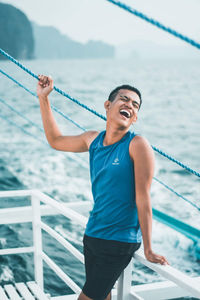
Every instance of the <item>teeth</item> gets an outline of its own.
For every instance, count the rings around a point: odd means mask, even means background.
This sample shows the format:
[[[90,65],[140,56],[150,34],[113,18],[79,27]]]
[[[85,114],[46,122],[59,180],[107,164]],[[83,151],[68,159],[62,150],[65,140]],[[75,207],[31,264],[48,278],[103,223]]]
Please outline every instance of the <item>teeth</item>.
[[[119,111],[121,112],[119,113],[125,112],[126,113],[128,118],[130,118],[130,112],[124,109],[123,109]]]

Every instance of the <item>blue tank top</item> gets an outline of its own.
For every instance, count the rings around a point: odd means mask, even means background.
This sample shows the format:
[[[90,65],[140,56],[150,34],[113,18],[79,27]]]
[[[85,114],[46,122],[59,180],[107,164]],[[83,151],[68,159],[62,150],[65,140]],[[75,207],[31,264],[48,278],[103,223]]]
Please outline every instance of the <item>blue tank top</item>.
[[[141,242],[142,237],[140,228],[138,218],[135,196],[134,166],[129,154],[129,145],[135,134],[129,131],[124,135],[122,139],[112,145],[104,146],[103,143],[106,131],[103,131],[94,139],[89,148],[90,160],[90,174],[92,186],[92,192],[94,201],[94,205],[87,224],[85,234],[89,236],[109,240],[115,240],[123,242],[131,242],[129,243]]]

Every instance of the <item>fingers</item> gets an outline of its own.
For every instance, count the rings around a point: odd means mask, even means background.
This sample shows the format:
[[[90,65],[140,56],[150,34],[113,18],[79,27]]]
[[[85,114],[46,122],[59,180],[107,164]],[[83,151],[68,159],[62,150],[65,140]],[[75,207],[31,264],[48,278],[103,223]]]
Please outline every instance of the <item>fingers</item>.
[[[39,83],[43,88],[47,86],[48,84],[49,86],[49,81],[47,76],[42,75],[38,75],[39,81]]]
[[[158,263],[162,265],[169,265],[169,263],[165,257],[157,254],[153,252],[151,254],[146,256],[147,260],[149,260],[149,261],[154,263]]]
[[[161,256],[157,255],[155,255],[151,258],[151,262],[160,263],[160,264],[164,264],[164,260]]]
[[[168,261],[167,260],[164,256],[159,256],[158,260],[158,264],[159,263],[162,265],[169,265]]]
[[[49,87],[53,88],[53,79],[50,77],[52,76],[38,75],[39,80],[38,84],[42,87],[44,88],[48,86],[51,86]]]
[[[39,98],[41,97],[46,99],[53,89],[53,79],[50,77],[52,76],[38,75],[38,79],[39,79],[37,87],[37,94]]]

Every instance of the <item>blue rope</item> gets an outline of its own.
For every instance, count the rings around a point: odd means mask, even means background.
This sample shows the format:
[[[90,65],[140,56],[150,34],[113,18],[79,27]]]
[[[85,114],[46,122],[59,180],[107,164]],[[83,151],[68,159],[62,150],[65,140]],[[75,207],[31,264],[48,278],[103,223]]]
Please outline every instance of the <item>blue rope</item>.
[[[194,170],[186,165],[185,165],[176,159],[164,152],[156,147],[151,145],[152,148],[161,155],[167,158],[181,167],[191,173],[197,176],[198,177],[200,177],[200,173]]]
[[[19,86],[24,89],[29,93],[35,97],[38,98],[37,94],[33,92],[27,88],[19,82],[9,75],[2,70],[0,68],[0,72],[8,78],[14,82]],[[55,106],[51,105],[51,108],[66,119],[72,123],[76,126],[84,131],[86,131],[86,129],[74,121],[68,116],[62,112],[57,108]]]
[[[0,68],[0,72],[5,76],[14,82],[19,86],[24,89],[32,95],[37,97],[37,95],[33,92],[31,91],[23,85],[8,74],[6,73],[1,69]]]
[[[200,210],[200,207],[199,207],[195,204],[185,197],[178,193],[170,187],[155,177],[153,179],[155,180],[166,188],[172,192],[177,196],[181,198],[186,201],[199,210]],[[1,115],[0,116],[0,117],[6,121],[10,124],[18,128],[28,135],[29,135],[32,137],[33,137],[41,142],[47,146],[49,146],[48,143],[45,142],[40,139],[39,139],[34,135],[25,130],[24,128],[16,124],[15,122],[11,121],[7,118]],[[0,97],[0,101],[4,104],[10,109],[27,121],[33,125],[34,126],[38,128],[39,128],[40,131],[44,132],[41,127],[40,127],[29,119],[25,117],[18,111],[14,109],[3,100]],[[85,163],[85,162],[81,160],[81,164],[83,164],[84,162],[84,167],[86,166]]]
[[[69,99],[75,103],[89,111],[99,117],[103,119],[104,120],[106,120],[106,117],[98,113],[94,110],[85,105],[86,104],[81,103],[77,100],[55,86],[54,85],[54,90],[56,91],[65,97]],[[6,57],[14,63],[19,67],[32,76],[38,80],[39,80],[38,76],[31,71],[20,63],[20,62],[15,59],[7,53],[2,49],[0,47],[0,53]]]
[[[173,189],[166,184],[161,181],[155,177],[153,177],[153,179],[162,185],[167,189],[169,190],[177,196],[181,198],[196,208],[200,211],[200,207],[198,206],[194,203],[185,197],[178,193]]]
[[[44,130],[38,125],[27,118],[21,113],[18,111],[14,109],[14,108],[1,98],[0,97],[0,102],[4,104],[6,106],[11,110],[17,114],[22,118],[27,121],[33,126],[37,128],[42,132],[44,132]]]
[[[146,21],[157,27],[182,40],[199,49],[200,49],[200,43],[199,43],[192,39],[174,30],[169,27],[167,27],[161,23],[153,19],[131,7],[119,1],[111,0],[106,0],[109,2],[113,4],[118,6],[123,9]]]
[[[44,144],[50,148],[49,144],[40,139],[36,136],[34,134],[30,133],[22,127],[17,124],[16,123],[12,121],[0,114],[0,118],[4,119],[6,121],[10,124],[16,127],[21,130],[26,134],[36,139]]]
[[[44,141],[40,139],[35,135],[29,132],[22,127],[17,124],[14,122],[10,120],[4,116],[0,114],[0,118],[1,118],[7,122],[11,125],[16,127],[22,131],[26,134],[32,137],[38,141],[39,141],[49,148],[50,149],[52,149],[50,145]],[[79,163],[81,163],[82,166],[86,168],[88,168],[88,163],[84,160],[82,159],[76,154],[72,156],[72,154],[75,154],[73,153],[69,153],[68,151],[67,155],[71,157],[71,158]],[[30,120],[27,118],[28,121],[32,123],[31,120]]]
[[[58,113],[72,123],[77,127],[80,129],[84,131],[86,131],[86,129],[73,120],[68,116],[67,116],[61,111],[57,108],[55,106],[51,105],[52,109]]]
[[[167,154],[163,151],[153,146],[152,147],[153,149],[160,154],[183,168],[189,172],[199,177],[200,177],[200,173],[185,165],[176,159],[171,156]],[[16,64],[27,72],[32,75],[33,73],[29,70],[23,66],[17,61],[0,48],[0,53],[1,53],[7,57]],[[100,114],[95,111],[91,111],[91,109],[87,107],[88,106],[82,104],[77,100],[74,99],[77,103],[78,104],[90,111],[92,112],[99,117],[105,120],[107,119]],[[64,96],[68,97],[67,94],[66,94],[60,90],[60,92],[62,92]],[[17,83],[17,81],[13,79],[12,80]],[[82,128],[80,128],[83,130],[86,130]],[[71,120],[71,122],[75,122],[73,121]],[[36,76],[37,78],[36,74],[34,77]],[[10,78],[12,77],[10,76],[9,76]],[[36,93],[35,95],[37,96]],[[72,99],[74,98],[70,98]],[[32,92],[31,93],[32,95]]]

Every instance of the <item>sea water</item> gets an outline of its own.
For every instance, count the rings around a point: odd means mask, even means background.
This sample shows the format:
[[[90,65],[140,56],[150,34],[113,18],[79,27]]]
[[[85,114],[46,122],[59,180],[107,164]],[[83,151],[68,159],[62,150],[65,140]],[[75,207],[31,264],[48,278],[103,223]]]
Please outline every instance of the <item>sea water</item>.
[[[112,89],[121,84],[130,84],[136,86],[142,93],[143,103],[138,115],[138,122],[130,129],[147,137],[151,145],[155,146],[199,172],[200,144],[200,88],[199,81],[200,75],[199,60],[192,59],[187,61],[129,60],[42,60],[24,61],[23,64],[30,68],[35,74],[44,74],[53,76],[55,85],[91,108],[105,116],[104,103]],[[37,137],[35,138],[27,135],[17,127],[1,119],[0,134],[0,163],[1,169],[0,190],[17,189],[38,189],[59,201],[71,202],[92,200],[91,187],[89,177],[89,169],[81,166],[76,157],[88,162],[88,153],[78,153],[73,160],[67,153],[52,150],[46,143],[45,135],[0,102],[0,114]],[[195,255],[193,242],[179,233],[153,220],[153,231],[152,235],[153,249],[158,253],[166,256],[172,266],[191,276],[200,276],[200,264]],[[199,178],[191,174],[155,152],[156,160],[155,177],[162,181],[196,204],[200,206],[199,191]],[[195,208],[153,180],[151,194],[153,207],[195,227],[200,228],[200,212]],[[42,127],[39,105],[39,101],[0,73],[0,97],[32,121]],[[32,254],[0,256],[0,283],[15,282],[33,280],[33,258]],[[81,288],[84,283],[84,266],[75,259],[61,246],[45,233],[42,243],[45,251]],[[106,122],[64,97],[53,91],[50,96],[51,103],[88,130],[104,130]],[[18,224],[0,226],[0,248],[6,248],[32,245],[31,228],[30,224]],[[44,217],[44,220],[82,252],[82,239],[84,231],[81,227],[61,216]],[[70,289],[44,264],[45,290],[52,295],[58,295],[71,293]],[[35,93],[37,81],[12,63],[7,61],[1,63],[1,69],[11,75]],[[134,266],[133,279],[133,284],[137,284],[156,281],[164,279],[137,262]],[[72,135],[81,134],[81,130],[55,112],[52,112],[63,135]],[[27,204],[25,199],[21,202],[17,199],[1,199],[0,208]]]

